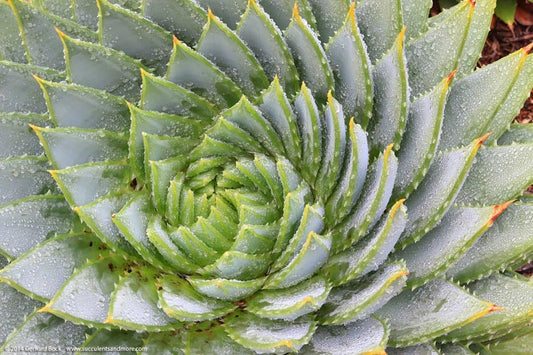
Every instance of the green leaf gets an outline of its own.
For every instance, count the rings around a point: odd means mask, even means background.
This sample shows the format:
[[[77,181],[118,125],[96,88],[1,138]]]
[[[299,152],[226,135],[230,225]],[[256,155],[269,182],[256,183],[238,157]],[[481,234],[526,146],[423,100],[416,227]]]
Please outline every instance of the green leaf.
[[[181,355],[185,354],[183,350],[185,347],[183,339],[182,333],[178,333],[174,331],[168,332],[150,332],[144,341],[144,349],[138,354],[143,354],[145,355],[155,353],[167,355],[172,355],[177,354]]]
[[[420,344],[406,347],[394,348],[387,348],[387,354],[394,355],[408,355],[412,354],[423,355],[440,355],[441,353],[437,350],[433,344],[429,343],[424,343]],[[457,353],[453,355],[458,355]]]
[[[131,180],[131,172],[129,166],[122,162],[97,162],[80,165],[60,170],[50,170],[50,172],[58,184],[63,193],[65,198],[71,206],[81,206],[90,203],[96,199],[116,190],[128,186]]]
[[[293,12],[293,6],[296,5],[300,16],[307,21],[308,25],[314,30],[316,29],[316,20],[308,0],[298,0],[294,1],[290,0],[261,0],[260,4],[265,10],[281,30],[283,30],[287,28],[292,18]]]
[[[450,14],[422,35],[408,43],[405,50],[407,61],[409,83],[411,90],[411,97],[415,98],[419,95],[424,93],[433,87],[444,77],[457,68],[461,56],[467,39],[474,12],[474,1],[464,1],[458,7],[454,8]]]
[[[393,145],[389,145],[387,148],[370,167],[362,190],[361,197],[344,219],[334,230],[334,251],[339,251],[347,248],[358,240],[370,229],[375,225],[385,210],[391,196],[397,169],[397,160],[395,156],[391,151]]]
[[[507,131],[504,132],[497,142],[497,145],[503,146],[506,145],[510,145],[513,143],[521,144],[522,143],[528,143],[533,142],[533,123],[513,123]]]
[[[134,101],[138,100],[140,93],[141,80],[140,71],[143,67],[141,63],[122,53],[103,46],[74,39],[61,32],[58,32],[64,46],[67,76],[69,82],[86,86],[105,91],[116,96],[124,96],[127,100]]]
[[[0,349],[1,353],[10,349],[63,349],[80,346],[85,339],[87,328],[70,322],[66,322],[62,319],[50,314],[40,313],[35,312],[30,315],[14,330]]]
[[[123,277],[118,283],[111,297],[111,303],[109,307],[109,313],[105,322],[122,328],[140,331],[161,331],[175,329],[182,326],[176,320],[168,316],[158,305],[159,300],[157,292],[157,287],[155,283],[155,272],[148,268],[139,268],[137,272],[133,272]]]
[[[258,278],[265,274],[271,262],[268,254],[255,254],[257,255],[248,254],[236,251],[227,251],[214,263],[203,268],[200,273],[205,276],[219,278],[233,279],[246,281]]]
[[[390,253],[404,228],[407,220],[407,214],[405,208],[402,204],[404,200],[401,200],[391,207],[389,214],[383,216],[379,222],[369,234],[363,239],[346,250],[331,256],[324,268],[324,271],[334,286],[339,286],[352,280],[358,276],[363,275],[378,268],[387,258],[388,254]]]
[[[426,341],[469,323],[495,309],[493,304],[480,300],[454,284],[443,280],[435,280],[413,291],[405,291],[393,299],[382,308],[376,312],[376,316],[388,319],[391,329],[389,344],[394,347],[414,345]]]
[[[300,17],[297,6],[295,7],[293,13],[291,21],[284,33],[285,40],[289,47],[297,69],[300,75],[300,80],[305,83],[313,92],[313,96],[321,103],[326,103],[328,92],[334,89],[334,81],[331,69],[328,62],[326,54],[318,39],[309,25]]]
[[[204,119],[209,121],[217,112],[213,105],[203,98],[190,91],[185,89],[166,80],[152,75],[143,70],[141,72],[143,82],[141,98],[139,107],[144,110],[161,112],[199,119]]]
[[[275,319],[282,319],[288,321],[293,321],[303,315],[314,312],[321,308],[329,294],[331,288],[325,278],[321,276],[317,276],[294,286],[280,290],[263,290],[255,294],[251,300],[246,303],[246,310],[262,318]]]
[[[444,216],[439,225],[426,234],[421,240],[408,246],[404,249],[393,254],[392,258],[405,261],[409,272],[408,287],[415,287],[433,279],[443,272],[454,262],[461,257],[492,224],[497,217],[506,207],[506,205],[490,207],[454,207]]]
[[[446,272],[446,276],[462,282],[478,279],[491,274],[495,271],[504,269],[510,265],[517,266],[521,266],[523,261],[529,257],[533,251],[531,221],[533,217],[533,205],[520,203],[516,203],[508,207],[494,223],[495,225],[479,238],[479,240]]]
[[[260,64],[247,46],[223,23],[215,17],[211,11],[208,11],[208,22],[197,45],[197,51],[211,61],[231,78],[240,87],[244,94],[251,97],[256,97],[260,95],[260,92],[268,86],[268,80]]]
[[[364,278],[358,279],[350,283],[332,289],[324,305],[318,312],[318,319],[321,325],[331,325],[346,324],[350,323],[351,328],[353,321],[359,321],[366,318],[389,301],[393,297],[400,293],[405,286],[406,276],[408,272],[403,261],[384,265],[380,270]]]
[[[389,333],[388,327],[386,323],[376,318],[369,318],[352,324],[348,327],[344,326],[319,326],[308,344],[302,349],[302,353],[309,354],[320,354],[329,355],[355,353],[358,354],[379,354],[384,353]],[[387,353],[391,350],[395,349],[387,349]]]
[[[36,75],[42,78],[53,80],[63,80],[63,75],[55,71],[27,65],[0,60],[0,110],[3,112],[25,112],[46,113],[46,104],[39,86],[32,75]]]
[[[93,130],[77,128],[43,128],[31,126],[39,138],[48,158],[55,169],[64,169],[73,166],[95,162],[112,160],[116,161],[126,158],[128,150],[127,145],[127,137],[111,132],[100,129],[98,130]]]
[[[166,77],[167,80],[183,87],[212,102],[219,109],[221,109],[232,106],[240,100],[242,93],[238,86],[212,63],[202,55],[188,47],[176,38],[174,38],[174,48],[168,66]]]
[[[131,57],[141,59],[145,65],[154,68],[158,74],[164,73],[171,52],[172,44],[172,37],[170,33],[148,20],[139,15],[112,4],[105,0],[97,0],[99,11],[99,31],[100,43],[103,45],[125,53]]]
[[[327,43],[336,33],[338,29],[342,27],[345,17],[348,12],[353,11],[350,7],[350,0],[344,0],[338,1],[334,0],[308,0],[316,19],[316,26],[322,43]]]
[[[514,23],[516,10],[517,6],[517,2],[512,0],[498,0],[496,3],[496,8],[494,9],[495,15],[499,17],[505,23],[510,26]]]
[[[189,276],[187,279],[193,288],[201,294],[217,299],[231,301],[236,301],[244,299],[256,293],[264,284],[266,277],[243,281],[241,280],[217,278],[211,279],[207,279],[203,277]]]
[[[181,321],[198,321],[209,320],[224,316],[238,307],[230,302],[210,298],[198,293],[190,286],[188,282],[174,275],[165,275],[159,280],[160,284],[158,292],[162,309],[169,315]]]
[[[0,159],[20,156],[25,154],[32,155],[39,155],[43,153],[43,149],[39,142],[38,138],[29,125],[43,126],[50,125],[51,121],[47,119],[45,115],[35,114],[9,113],[4,113],[0,112],[0,141],[3,142],[3,149],[0,150]]]
[[[493,303],[502,308],[499,312],[491,313],[445,335],[440,339],[447,342],[451,341],[466,340],[485,341],[494,337],[492,334],[505,329],[510,329],[518,324],[527,325],[531,320],[531,315],[533,311],[533,285],[528,279],[517,276],[513,277],[495,274],[488,278],[480,280],[468,285],[468,289],[479,297]]]
[[[279,29],[259,5],[254,1],[249,1],[248,6],[239,23],[236,32],[239,37],[255,55],[258,61],[263,68],[269,81],[279,77],[279,82],[288,96],[292,96],[297,92],[299,84],[298,74],[292,57]]]
[[[384,56],[377,61],[372,71],[374,90],[374,95],[373,116],[369,126],[370,156],[373,157],[377,155],[390,144],[394,144],[393,149],[398,150],[405,128],[407,116],[408,90],[406,67],[404,55],[403,45],[405,30],[401,30],[390,50],[386,52]]]
[[[461,344],[444,344],[446,345],[439,346],[439,348],[442,354],[447,355],[452,355],[450,354],[459,355],[474,355],[475,353],[473,352],[467,347]]]
[[[65,69],[65,59],[63,54],[61,41],[53,29],[56,28],[72,36],[83,40],[92,42],[96,41],[96,35],[92,32],[81,26],[75,23],[57,16],[46,13],[35,8],[26,2],[18,0],[10,0],[10,4],[17,20],[22,39],[25,47],[29,63],[35,65],[61,70]]]
[[[453,76],[453,71],[427,94],[418,98],[409,105],[409,110],[406,128],[402,140],[398,155],[398,171],[393,192],[394,199],[409,196],[418,186],[427,172],[434,157],[438,144],[447,94],[448,87]]]
[[[190,45],[198,41],[205,23],[206,13],[195,1],[187,0],[143,0],[143,16],[149,19],[163,28],[173,33],[181,40]]]
[[[103,129],[111,131],[121,132],[128,131],[130,124],[130,114],[126,102],[122,99],[113,95],[88,87],[70,84],[48,81],[35,76],[35,78],[40,85],[47,103],[48,111],[52,120],[57,126],[64,127],[76,127],[90,129]]]
[[[528,51],[520,50],[500,60],[482,68],[454,83],[451,89],[445,110],[439,150],[446,150],[468,144],[471,140],[488,132],[496,116],[501,110],[502,105],[508,100],[516,101],[518,97],[512,90],[523,70]],[[523,100],[515,104],[518,108],[523,104]],[[513,119],[509,117],[506,124]],[[473,102],[472,97],[477,97]]]
[[[437,224],[441,219],[454,201],[467,175],[478,149],[486,137],[482,137],[475,140],[469,145],[460,149],[449,151],[441,154],[433,161],[431,166],[418,188],[410,195],[406,202],[406,205],[409,211],[409,219],[406,228],[401,237],[397,248],[404,247],[409,244],[417,241]]]
[[[107,318],[111,300],[111,296],[120,277],[123,272],[123,268],[128,268],[124,259],[119,257],[105,257],[94,261],[90,261],[85,265],[75,271],[69,279],[64,283],[51,300],[40,312],[47,312],[76,323],[80,323],[91,327],[102,326]]]
[[[47,239],[56,235],[68,233],[72,229],[79,230],[80,224],[78,218],[72,211],[62,196],[48,195],[38,195],[19,200],[0,206],[0,226],[3,232],[0,236],[0,252],[9,258],[15,258],[20,256],[36,245]]]
[[[247,1],[245,0],[197,0],[200,6],[207,10],[210,8],[231,30],[235,30],[239,21],[246,9]]]
[[[237,313],[226,318],[224,328],[229,336],[231,338],[238,343],[257,352],[273,352],[282,353],[299,351],[303,345],[308,343],[316,329],[316,323],[312,316],[307,316],[301,317],[289,323],[282,320],[271,320],[260,318],[250,313]]]
[[[36,246],[12,262],[5,268],[0,271],[0,279],[33,298],[44,302],[51,299],[77,268],[83,266],[87,260],[94,260],[101,254],[106,255],[105,246],[94,235],[83,233],[72,233],[51,238]],[[37,280],[47,280],[41,283]]]
[[[533,144],[517,144],[508,146],[492,147],[480,151],[466,181],[457,198],[456,203],[461,204],[472,204],[483,205],[496,204],[504,202],[521,195],[526,188],[533,183],[533,167],[530,163],[533,159]]]
[[[408,41],[414,38],[418,37],[427,30],[428,26],[427,22],[430,10],[433,4],[431,0],[402,0],[401,3],[403,19],[404,26],[407,26],[406,30],[405,39]]]
[[[486,347],[491,354],[499,355],[512,354],[527,354],[530,350],[533,345],[533,333],[529,332],[513,339],[509,339],[502,341],[497,341],[487,344]]]
[[[356,8],[355,11],[359,27],[366,43],[369,57],[372,63],[376,63],[393,45],[403,27],[401,0],[388,0],[384,1],[376,0],[365,0]]]
[[[0,204],[5,204],[12,201],[33,195],[44,194],[50,192],[56,194],[58,190],[53,180],[47,170],[51,167],[48,162],[44,157],[26,156],[25,157],[4,159],[0,160]]]
[[[371,65],[364,42],[360,33],[357,25],[353,7],[356,3],[353,3],[349,11],[343,26],[338,31],[330,40],[326,47],[326,52],[334,77],[336,99],[342,104],[346,117],[353,117],[362,127],[366,128],[372,114],[373,100]]]
[[[2,18],[2,23],[0,29],[3,35],[0,44],[0,58],[10,61],[22,63],[26,63],[27,59],[22,39],[19,35],[19,30],[17,21],[8,3],[6,2],[0,2],[0,18]]]
[[[117,329],[110,330],[102,329],[97,329],[92,335],[88,336],[86,341],[81,346],[81,353],[97,348],[139,348],[143,347],[146,334],[138,332],[128,331]]]
[[[39,307],[41,303],[22,294],[6,283],[1,282],[0,285],[0,296],[2,300],[0,304],[0,311],[2,315],[2,322],[0,322],[0,343],[4,343],[9,334],[18,326],[23,322],[25,317],[32,312],[35,308]]]

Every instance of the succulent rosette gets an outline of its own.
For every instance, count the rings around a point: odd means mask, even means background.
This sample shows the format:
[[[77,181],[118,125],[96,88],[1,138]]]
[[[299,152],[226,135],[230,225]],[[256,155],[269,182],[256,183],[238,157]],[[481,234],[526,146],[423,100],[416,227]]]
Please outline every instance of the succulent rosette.
[[[491,20],[496,0],[467,0],[429,19],[430,0],[365,0],[355,4],[345,0],[142,0],[0,0],[0,80],[0,251],[3,255],[0,275],[1,351],[29,348],[66,350],[134,348],[146,353],[212,354],[283,353],[329,354],[518,351],[532,344],[533,282],[511,271],[533,255],[533,201],[522,193],[533,181],[533,125],[509,125],[533,87],[533,58],[526,47],[486,67],[475,69]]]

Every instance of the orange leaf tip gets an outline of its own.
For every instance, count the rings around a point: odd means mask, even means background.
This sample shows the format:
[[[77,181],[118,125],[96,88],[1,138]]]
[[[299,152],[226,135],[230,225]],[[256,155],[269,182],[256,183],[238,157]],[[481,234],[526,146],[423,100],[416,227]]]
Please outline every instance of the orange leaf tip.
[[[488,313],[494,312],[497,311],[506,311],[507,309],[503,307],[501,307],[495,304],[490,304],[490,309],[489,307]]]
[[[510,205],[516,201],[516,199],[514,199],[507,202],[497,205],[493,207],[493,211],[492,215],[490,219],[490,223],[494,222],[503,211]]]
[[[178,45],[182,43],[181,42],[174,34],[173,37],[173,43],[174,45]]]
[[[493,132],[489,132],[482,136],[477,139],[477,143],[476,143],[478,147],[482,145],[485,140],[491,135],[493,134]]]
[[[296,1],[293,7],[293,11],[292,15],[297,21],[301,21],[301,19],[298,9],[297,3]]]
[[[67,38],[67,35],[59,29],[56,27],[54,27],[55,30],[61,39],[65,38],[66,36]]]
[[[522,48],[522,49],[525,53],[526,55],[530,53],[530,52],[533,48],[533,42],[528,45]]]
[[[449,85],[449,84],[452,80],[456,73],[457,73],[458,69],[456,69],[450,73],[446,78],[447,82],[447,85]]]

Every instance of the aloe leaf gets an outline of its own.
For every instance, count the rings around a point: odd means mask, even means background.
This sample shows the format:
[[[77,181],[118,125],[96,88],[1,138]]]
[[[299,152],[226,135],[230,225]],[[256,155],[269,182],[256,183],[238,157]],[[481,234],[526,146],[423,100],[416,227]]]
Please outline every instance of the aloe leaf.
[[[404,247],[409,244],[417,241],[426,233],[433,228],[446,212],[454,201],[467,175],[476,153],[486,136],[474,140],[470,145],[460,149],[449,151],[441,154],[433,161],[431,166],[418,188],[410,195],[406,202],[406,205],[409,211],[409,219],[406,228],[401,237],[398,247]]]
[[[191,328],[186,332],[182,333],[183,344],[181,348],[187,353],[194,354],[214,354],[218,353],[225,354],[234,354],[251,355],[256,353],[253,351],[235,342],[229,337],[221,326],[200,323],[199,325]]]
[[[527,258],[533,251],[531,221],[533,217],[533,205],[520,203],[516,203],[508,207],[494,223],[495,225],[479,238],[479,240],[446,272],[446,276],[462,282],[478,279],[484,276],[490,275],[494,271],[504,269],[515,262],[520,262]]]
[[[265,10],[281,30],[283,30],[287,28],[292,18],[293,11],[293,7],[296,3],[300,16],[304,18],[312,29],[316,29],[316,20],[315,18],[308,0],[298,0],[294,1],[288,0],[261,0],[260,4]]]
[[[428,0],[402,0],[401,3],[402,8],[403,22],[404,26],[407,26],[405,38],[408,42],[411,39],[418,37],[427,30],[428,24],[427,25],[429,12],[432,5],[432,1]]]
[[[441,355],[441,353],[437,350],[433,344],[429,343],[423,343],[421,344],[404,347],[391,348],[387,348],[387,354],[394,355],[408,355],[412,354],[427,355]],[[453,355],[458,355],[457,353]]]
[[[453,9],[449,15],[422,35],[407,44],[405,50],[407,61],[409,83],[411,90],[411,97],[415,98],[434,87],[441,79],[457,68],[461,56],[467,39],[471,22],[473,17],[475,2],[471,1],[464,1],[457,7]]]
[[[206,270],[212,267],[216,269],[216,265],[208,265],[216,261],[220,264],[220,268],[223,269],[232,268],[231,264],[236,260],[228,255],[225,257],[218,252],[207,245],[192,232],[186,225],[191,225],[194,221],[184,220],[179,227],[170,231],[169,237],[178,248],[191,260],[196,264],[202,267],[207,265]],[[244,262],[253,269],[255,262],[262,263],[251,256],[253,260],[247,260],[249,263]],[[190,209],[186,200],[184,204],[184,209]],[[192,198],[188,202],[193,203]],[[233,271],[238,272],[238,270],[233,269]],[[236,257],[239,259],[241,255]],[[248,259],[245,256],[244,259]],[[221,259],[217,260],[220,257]]]
[[[508,145],[515,143],[520,144],[533,142],[533,123],[513,123],[507,131],[506,130],[498,140],[497,144],[501,146]]]
[[[315,180],[315,193],[325,201],[331,194],[339,175],[339,171],[343,162],[346,148],[346,125],[342,107],[337,100],[333,98],[330,91],[328,95],[328,102],[324,111],[322,124],[323,132],[323,147],[321,161],[319,170]]]
[[[366,128],[372,114],[373,100],[373,91],[372,84],[371,65],[366,48],[361,35],[357,26],[354,10],[355,3],[352,3],[345,21],[343,25],[330,40],[326,47],[326,53],[329,60],[335,81],[335,87],[336,99],[340,102],[347,117],[354,117],[355,121],[365,128]]]
[[[43,157],[28,156],[24,157],[4,159],[0,160],[0,204],[5,204],[12,201],[33,195],[44,194],[48,192],[57,193],[58,191],[53,180],[47,170],[50,168],[49,162]]]
[[[71,5],[69,0],[38,0],[36,1],[32,1],[32,5],[39,9],[46,11],[50,13],[66,19],[73,19],[73,12],[69,5]]]
[[[365,0],[355,9],[355,13],[359,27],[367,45],[367,49],[369,57],[372,63],[376,63],[392,46],[403,27],[401,0],[388,0],[384,1],[374,0]]]
[[[330,293],[324,305],[318,312],[318,319],[321,325],[327,325],[350,324],[356,321],[365,319],[385,304],[393,297],[400,293],[405,286],[406,276],[408,272],[403,262],[396,262],[384,265],[379,271],[366,277],[338,287],[334,287]]]
[[[374,226],[385,210],[391,196],[397,169],[397,160],[395,156],[391,151],[393,145],[389,145],[387,148],[370,167],[362,190],[361,197],[353,208],[340,224],[334,230],[335,237],[334,250],[345,249],[354,243],[370,229]]]
[[[0,349],[3,352],[12,349],[23,349],[27,348],[40,349],[64,349],[68,347],[78,347],[84,342],[87,330],[85,326],[75,324],[70,322],[66,322],[62,319],[50,314],[40,313],[35,312],[30,315],[14,330]]]
[[[442,354],[446,355],[450,354],[459,355],[474,355],[475,353],[473,352],[467,347],[461,344],[444,344],[446,345],[439,346],[439,350],[440,350]]]
[[[98,7],[96,1],[89,1],[89,2],[81,0],[71,0],[71,10],[73,13],[73,17],[79,25],[85,26],[94,32],[98,31],[98,26],[99,22],[97,18],[98,16]]]
[[[260,95],[260,92],[268,86],[268,80],[260,64],[250,50],[246,46],[230,29],[214,16],[212,12],[208,10],[208,22],[197,45],[197,51],[211,61],[230,77],[241,89],[247,96],[256,97]]]
[[[454,73],[452,72],[427,94],[418,98],[409,105],[409,112],[405,131],[398,154],[398,171],[393,192],[393,196],[396,198],[409,196],[418,186],[427,172],[436,152],[439,140],[442,123],[444,109],[446,101],[448,88]]]
[[[101,161],[110,160],[120,160],[126,158],[128,150],[127,145],[127,137],[103,130],[92,130],[77,128],[43,128],[31,126],[38,136],[44,148],[48,158],[51,162],[55,169],[64,169],[72,166]]]
[[[304,344],[308,343],[316,329],[316,323],[312,316],[303,316],[290,323],[280,320],[269,320],[258,317],[250,313],[237,313],[226,318],[224,328],[229,336],[236,342],[250,349],[261,352],[298,352]]]
[[[317,29],[322,43],[327,43],[336,33],[338,29],[342,26],[347,13],[350,11],[350,0],[344,0],[339,1],[331,0],[323,1],[317,0],[309,0],[312,10],[315,15]]]
[[[103,45],[125,53],[131,57],[141,59],[147,66],[155,68],[156,72],[160,74],[164,73],[171,52],[172,44],[172,35],[168,32],[155,24],[139,15],[112,4],[106,0],[97,0],[99,11],[99,31],[100,43]]]
[[[328,295],[331,288],[325,278],[321,276],[316,276],[295,286],[280,290],[263,290],[257,293],[246,305],[246,310],[251,313],[263,318],[274,319],[283,319],[289,321],[293,321],[300,316],[317,311],[324,303]]]
[[[107,317],[111,300],[111,295],[125,267],[125,260],[119,257],[105,257],[94,261],[90,261],[75,271],[69,279],[65,282],[46,306],[41,309],[40,312],[48,312],[68,320],[90,326],[102,326]]]
[[[168,332],[150,332],[144,341],[144,349],[138,353],[145,355],[155,353],[167,355],[180,354],[180,355],[185,354],[183,350],[185,346],[183,339],[182,333],[179,333],[172,331]]]
[[[526,188],[533,183],[533,144],[517,144],[509,146],[492,147],[480,150],[472,167],[468,177],[456,200],[456,204],[468,204],[485,205],[498,204],[521,195]],[[495,162],[498,162],[497,167],[493,166]]]
[[[2,322],[0,324],[0,342],[4,343],[6,339],[13,330],[23,322],[25,317],[42,304],[38,301],[34,300],[24,295],[6,283],[1,282],[0,285],[0,297],[4,300],[0,304],[0,311],[3,316]]]
[[[87,224],[96,235],[112,249],[119,250],[135,255],[135,251],[131,246],[124,238],[117,227],[112,221],[111,216],[120,211],[125,204],[130,200],[135,192],[133,190],[129,191],[119,190],[99,198],[88,204],[74,207],[73,210],[77,213],[81,220]]]
[[[2,41],[0,44],[0,59],[16,62],[25,63],[28,61],[22,39],[19,34],[19,30],[18,23],[14,14],[7,2],[2,2],[0,5],[0,18],[2,18],[2,23],[0,28],[3,34]]]
[[[370,155],[375,156],[386,147],[390,144],[394,144],[393,149],[398,151],[406,123],[407,115],[408,89],[406,68],[403,45],[405,30],[402,30],[394,42],[390,50],[386,52],[382,58],[377,61],[372,71],[374,90],[373,118],[370,122],[369,133],[371,150]]]
[[[26,154],[31,155],[39,155],[43,153],[43,149],[39,142],[38,138],[29,125],[44,126],[50,125],[52,122],[43,115],[37,114],[7,113],[0,113],[0,140],[5,146],[0,151],[0,159],[13,158]]]
[[[84,40],[92,42],[96,41],[96,35],[92,32],[83,27],[63,18],[46,13],[35,8],[25,2],[18,0],[13,0],[9,2],[16,17],[23,42],[26,49],[29,63],[35,65],[61,70],[65,69],[65,59],[63,55],[62,46],[61,42],[54,30],[55,27],[71,36]],[[45,47],[42,43],[46,43]]]
[[[267,254],[255,254],[257,255],[248,254],[236,251],[227,251],[214,263],[203,268],[200,272],[202,275],[210,277],[241,280],[245,281],[255,279],[265,274],[271,262]]]
[[[188,47],[176,38],[174,38],[174,48],[168,66],[166,79],[211,101],[220,109],[232,106],[241,98],[242,93],[238,86],[212,63],[202,55]]]
[[[327,262],[332,241],[331,234],[320,235],[312,231],[307,236],[305,242],[299,251],[291,258],[289,263],[278,271],[269,275],[264,288],[273,289],[290,287],[312,276],[317,271]]]
[[[461,257],[492,224],[495,219],[501,214],[509,203],[492,207],[454,207],[446,214],[438,226],[433,229],[416,243],[409,245],[404,249],[393,254],[392,258],[404,260],[410,273],[407,283],[408,287],[415,287],[435,278],[442,273],[454,262]]]
[[[143,347],[146,334],[138,332],[115,329],[110,330],[102,329],[97,329],[94,333],[87,337],[87,339],[81,346],[80,353],[84,353],[85,351],[97,348],[139,348]]]
[[[196,292],[185,280],[173,275],[165,275],[157,282],[160,282],[158,293],[162,309],[169,315],[181,321],[201,321],[214,319],[223,316],[237,308],[237,305],[230,302],[210,298]]]
[[[260,6],[254,1],[249,1],[248,6],[239,23],[236,32],[240,38],[255,55],[257,59],[262,66],[269,80],[273,80],[275,77],[279,78],[279,82],[289,97],[298,91],[299,85],[298,73],[286,43],[282,37],[281,31],[272,21]]]
[[[230,240],[210,223],[206,218],[199,216],[195,224],[191,227],[191,231],[200,239],[207,245],[212,248],[218,252],[222,252],[229,249],[232,245]],[[274,226],[272,229],[277,230]],[[268,227],[263,229],[268,230]],[[239,250],[245,252],[245,250]]]
[[[488,353],[500,355],[511,354],[527,354],[530,350],[533,343],[533,333],[529,332],[513,339],[509,339],[501,341],[497,341],[486,344],[486,352],[482,354]]]
[[[129,166],[122,162],[97,162],[72,167],[60,170],[50,170],[51,174],[58,184],[62,191],[66,200],[73,206],[79,206],[87,204],[113,191],[128,185],[131,180],[131,172]]]
[[[36,75],[42,78],[53,80],[63,80],[63,75],[58,72],[38,67],[0,60],[0,109],[4,112],[25,112],[46,113],[46,104],[41,91],[37,83],[31,76]]]
[[[140,331],[158,331],[171,330],[181,326],[175,319],[168,316],[163,310],[158,307],[159,298],[157,292],[157,287],[154,280],[155,274],[153,270],[146,268],[139,268],[139,269],[121,278],[111,296],[111,303],[109,307],[109,313],[105,322],[122,328]]]
[[[313,181],[319,168],[322,146],[322,139],[320,125],[320,120],[318,108],[311,91],[306,86],[303,81],[300,93],[299,93],[294,101],[294,107],[296,115],[296,122],[299,130],[302,152],[302,176],[309,181]]]
[[[134,101],[138,100],[140,94],[141,78],[139,69],[143,67],[141,63],[122,53],[103,46],[74,39],[61,32],[58,32],[63,43],[66,61],[67,78],[69,82],[103,90],[111,94],[118,96],[123,96],[128,100]]]
[[[148,193],[144,192],[139,192],[126,203],[119,212],[111,216],[113,222],[119,229],[126,239],[142,257],[143,259],[148,261],[152,265],[165,270],[169,270],[168,266],[155,247],[150,241],[147,235],[146,231],[148,227],[149,220],[153,212],[153,208]]]
[[[131,113],[131,131],[129,143],[129,158],[133,166],[134,172],[139,180],[144,181],[145,177],[144,170],[145,170],[143,158],[144,144],[143,133],[174,136],[179,132],[180,136],[196,138],[200,136],[206,124],[201,121],[185,117],[152,111],[148,111],[142,110],[132,105],[129,105]]]
[[[210,9],[222,20],[224,24],[228,26],[231,30],[235,30],[241,18],[247,7],[248,1],[244,0],[197,0],[197,3],[201,6],[207,11]]]
[[[456,328],[463,326],[492,311],[496,310],[496,306],[491,303],[480,300],[454,284],[443,280],[435,280],[413,291],[405,291],[391,300],[384,307],[377,311],[375,315],[389,320],[391,330],[389,344],[394,347],[418,344],[448,332]]]
[[[388,337],[389,331],[386,323],[376,318],[369,318],[352,324],[348,327],[344,326],[319,326],[308,344],[301,351],[306,354],[325,354],[329,355],[353,353],[362,354],[377,354],[384,353]]]
[[[61,235],[47,240],[31,249],[0,271],[0,279],[33,298],[44,302],[51,299],[76,269],[84,265],[87,260],[94,260],[101,254],[106,255],[105,247],[95,235],[83,233]],[[46,282],[35,282],[35,280],[46,280]]]
[[[499,274],[494,274],[488,278],[477,281],[469,285],[468,289],[479,297],[495,304],[502,308],[500,312],[495,312],[474,321],[441,337],[440,340],[448,342],[469,339],[474,339],[477,341],[487,341],[494,337],[493,334],[504,329],[512,328],[518,324],[525,324],[530,323],[533,310],[533,284],[526,279],[518,276],[506,276]]]
[[[183,252],[174,244],[160,217],[155,214],[150,220],[146,232],[149,240],[157,249],[166,261],[169,264],[178,271],[185,273],[194,273],[199,267]]]
[[[474,69],[483,49],[490,27],[493,16],[494,10],[500,0],[476,0],[473,16],[468,30],[468,34],[464,46],[465,49],[461,55],[458,62],[458,78],[469,73]]]
[[[265,281],[265,277],[245,281],[232,279],[225,279],[221,278],[207,279],[203,277],[189,276],[187,279],[193,288],[200,293],[209,297],[222,300],[233,301],[241,300],[257,292],[263,285]]]
[[[391,207],[389,214],[383,216],[379,222],[369,234],[359,242],[353,245],[349,248],[330,257],[323,270],[328,276],[334,286],[339,286],[352,280],[358,276],[367,274],[369,272],[377,269],[386,259],[389,253],[393,250],[394,246],[405,226],[407,219],[407,214],[405,208],[402,204],[404,200],[401,200]]]
[[[451,89],[445,110],[439,150],[451,149],[466,144],[476,137],[486,133],[503,105],[507,100],[516,101],[515,106],[520,107],[524,101],[517,102],[518,96],[513,89],[524,67],[527,54],[527,50],[520,50],[500,60],[482,68],[454,83]],[[478,98],[474,102],[470,101],[472,96]],[[506,124],[513,119],[514,115],[507,120]]]
[[[327,57],[318,39],[308,24],[302,18],[299,14],[297,6],[294,9],[291,21],[284,33],[284,37],[289,47],[297,69],[300,75],[300,80],[305,83],[313,91],[313,95],[321,104],[327,101],[328,92],[334,88],[334,81],[332,72],[328,62]]]
[[[0,206],[0,225],[5,232],[1,234],[0,243],[0,252],[9,258],[18,258],[34,246],[55,235],[63,234],[67,233],[71,230],[80,230],[80,225],[79,221],[62,196],[50,195],[38,195],[22,199]]]
[[[139,107],[144,110],[152,111],[156,111],[183,116],[209,120],[216,114],[215,108],[205,99],[192,92],[161,78],[155,76],[143,70],[141,71],[142,79],[142,90],[141,99]]]
[[[355,205],[363,188],[367,171],[369,161],[368,150],[368,145],[365,131],[351,119],[349,125],[344,161],[337,184],[333,192],[326,202],[325,210],[326,214],[326,219],[330,222],[341,220],[345,217],[347,212]]]
[[[143,0],[143,16],[149,19],[163,28],[171,32],[187,44],[191,45],[197,42],[200,37],[203,27],[205,23],[206,13],[195,1],[187,0],[167,0],[163,1],[159,0]]]
[[[124,100],[113,95],[92,88],[76,85],[48,81],[35,76],[34,77],[40,85],[47,103],[48,111],[53,122],[60,127],[75,127],[91,129],[103,129],[118,132],[123,132],[128,130],[130,125],[130,116],[128,108]]]

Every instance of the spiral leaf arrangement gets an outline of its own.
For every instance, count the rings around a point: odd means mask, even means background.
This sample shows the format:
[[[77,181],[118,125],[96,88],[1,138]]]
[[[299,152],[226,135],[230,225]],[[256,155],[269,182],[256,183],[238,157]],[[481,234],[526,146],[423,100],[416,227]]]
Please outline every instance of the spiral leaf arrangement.
[[[5,352],[24,347],[68,349],[119,346],[142,347],[146,353],[227,354],[303,352],[308,354],[391,353],[517,351],[532,345],[533,283],[508,270],[528,260],[533,253],[533,201],[522,193],[533,181],[533,125],[509,125],[533,87],[533,58],[526,47],[484,68],[474,70],[492,15],[496,0],[467,0],[429,19],[430,0],[365,0],[356,4],[343,0],[217,0],[32,0],[0,0],[0,82],[0,193],[1,312],[0,338]]]

